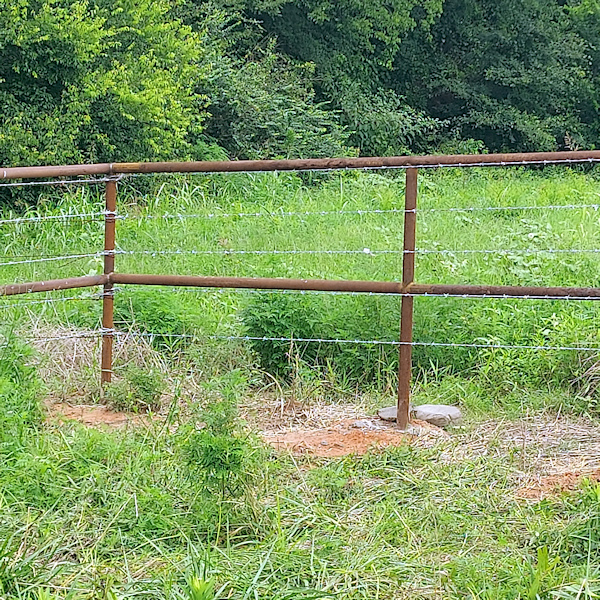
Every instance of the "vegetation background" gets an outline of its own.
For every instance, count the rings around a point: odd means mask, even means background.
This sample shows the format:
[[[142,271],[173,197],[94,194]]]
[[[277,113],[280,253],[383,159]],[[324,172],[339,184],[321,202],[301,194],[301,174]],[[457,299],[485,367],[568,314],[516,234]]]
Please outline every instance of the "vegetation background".
[[[65,338],[98,334],[100,302],[89,290],[0,302],[0,599],[36,600],[158,598],[172,600],[410,599],[539,600],[599,598],[600,488],[593,480],[535,503],[518,496],[524,479],[568,456],[600,461],[597,444],[600,374],[598,352],[464,348],[461,344],[599,347],[598,303],[421,298],[416,301],[415,339],[459,345],[415,347],[415,401],[459,403],[467,415],[467,429],[440,443],[327,460],[272,452],[238,414],[237,406],[257,397],[260,413],[277,396],[280,407],[358,405],[371,412],[393,402],[398,351],[392,346],[250,341],[243,336],[396,341],[399,297],[143,289],[133,286],[116,294],[116,326],[130,337],[118,340],[115,385],[99,390],[97,356],[92,345],[62,347]],[[596,148],[599,133],[600,1],[592,0],[0,0],[0,166],[112,161],[277,158]],[[135,272],[399,279],[401,255],[404,179],[393,173],[286,174],[130,178],[119,184],[118,245],[117,269]],[[591,168],[432,172],[420,175],[418,244],[431,252],[417,256],[417,277],[424,282],[599,286],[598,170]],[[26,281],[102,272],[102,189],[66,187],[60,190],[1,189],[2,282]],[[45,405],[56,400],[102,402],[115,410],[151,414],[142,426],[111,432],[48,419]],[[520,438],[500,435],[526,414],[544,424],[530,447],[523,432],[532,421],[519,420]],[[551,425],[565,422],[568,435],[551,441]],[[292,255],[235,254],[277,249]],[[322,250],[355,252],[341,255],[302,254]],[[87,256],[53,261],[68,252]],[[62,369],[67,354],[76,366]]]
[[[535,150],[594,148],[598,137],[600,3],[595,0],[323,0],[229,0],[218,3],[202,0],[2,0],[0,31],[0,165],[24,165],[133,160],[329,156],[349,154],[384,155],[434,151]]]

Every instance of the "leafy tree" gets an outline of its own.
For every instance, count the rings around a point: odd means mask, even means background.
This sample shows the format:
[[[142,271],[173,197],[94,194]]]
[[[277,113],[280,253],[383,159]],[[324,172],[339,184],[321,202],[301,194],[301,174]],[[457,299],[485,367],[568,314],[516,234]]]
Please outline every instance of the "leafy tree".
[[[442,10],[443,0],[336,0],[285,0],[267,10],[248,7],[248,14],[261,19],[267,31],[276,35],[282,51],[300,61],[313,63],[315,67],[315,85],[320,99],[330,102],[332,108],[339,111],[341,121],[351,132],[350,142],[359,147],[362,154],[397,154],[407,152],[411,148],[425,148],[438,127],[436,121],[408,105],[404,99],[402,90],[391,90],[387,82],[405,35],[413,29],[427,30]]]
[[[541,0],[446,0],[443,14],[427,36],[415,31],[399,53],[394,69],[394,88],[406,90],[409,103],[446,122],[463,137],[479,137],[492,149],[549,150],[565,145],[567,135],[589,145],[587,123],[581,119],[591,101],[586,43],[573,29],[568,10],[555,1]]]
[[[231,157],[252,159],[271,158],[323,157],[347,155],[350,150],[347,145],[347,136],[337,122],[337,115],[325,105],[316,102],[310,80],[312,65],[295,64],[277,55],[270,46],[263,50],[257,50],[252,58],[244,60],[228,58],[216,62],[204,92],[211,98],[206,133],[226,149]]]
[[[138,160],[197,156],[204,151],[201,137],[207,99],[195,91],[196,83],[206,76],[201,36],[174,18],[169,0],[0,0],[0,105],[3,111],[0,126],[0,163],[6,165],[29,164],[56,164],[89,161]]]

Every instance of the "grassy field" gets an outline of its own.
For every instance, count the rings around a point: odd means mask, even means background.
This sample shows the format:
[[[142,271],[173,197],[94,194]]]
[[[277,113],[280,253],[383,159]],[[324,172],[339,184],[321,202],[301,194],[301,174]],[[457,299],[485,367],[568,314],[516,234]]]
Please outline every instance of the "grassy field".
[[[580,351],[485,349],[422,346],[415,349],[415,402],[442,401],[461,405],[467,415],[465,428],[433,444],[420,443],[335,460],[293,456],[268,449],[237,412],[249,396],[265,396],[274,386],[303,404],[361,403],[369,410],[393,402],[397,350],[375,344],[250,343],[238,337],[253,336],[396,341],[400,301],[398,297],[129,288],[117,292],[117,326],[132,334],[155,334],[152,338],[129,337],[117,357],[117,382],[104,399],[120,410],[155,411],[161,418],[117,432],[92,430],[73,422],[45,422],[39,399],[99,402],[97,354],[73,359],[76,369],[60,367],[61,339],[46,345],[32,338],[98,330],[101,304],[90,290],[51,294],[60,302],[30,304],[45,296],[3,300],[4,343],[0,351],[0,598],[131,598],[248,599],[335,598],[345,599],[458,598],[482,599],[593,598],[599,595],[600,487],[588,480],[572,491],[533,501],[521,492],[538,474],[549,475],[565,456],[581,455],[581,439],[595,440],[599,432],[596,413],[597,353]],[[299,177],[291,174],[127,180],[120,184],[118,235],[117,269],[123,272],[400,280],[402,259],[403,178],[399,175],[345,173]],[[418,249],[442,252],[417,254],[417,282],[599,286],[600,253],[569,250],[600,249],[600,218],[595,208],[556,208],[599,204],[600,182],[596,174],[548,168],[544,172],[475,170],[421,173],[419,194]],[[443,298],[418,298],[415,302],[415,339],[421,342],[600,347],[596,302]],[[102,219],[0,223],[5,250],[2,263],[99,251],[103,243]],[[1,282],[28,281],[102,272],[102,258],[98,256],[0,266]],[[101,212],[103,198],[89,187],[52,196],[27,216]],[[542,423],[529,437],[517,433],[520,423]],[[589,443],[588,467],[600,454]],[[243,254],[238,251],[287,251],[282,254]],[[355,254],[303,253],[355,250]],[[559,423],[565,433],[550,440]]]

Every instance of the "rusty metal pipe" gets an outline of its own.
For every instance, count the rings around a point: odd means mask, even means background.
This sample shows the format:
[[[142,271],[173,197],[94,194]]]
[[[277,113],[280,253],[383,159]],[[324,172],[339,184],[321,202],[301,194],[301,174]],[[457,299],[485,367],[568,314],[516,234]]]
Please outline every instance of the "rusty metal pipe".
[[[519,298],[528,296],[554,298],[600,298],[600,288],[548,287],[520,286],[508,286],[423,284],[410,283],[405,285],[400,282],[348,280],[320,280],[273,278],[255,278],[138,274],[113,273],[109,277],[111,283],[129,285],[147,285],[181,287],[275,290],[317,291],[389,294],[409,294],[413,296],[430,296],[463,295],[469,297],[502,296]]]
[[[555,163],[600,162],[600,150],[560,152],[491,154],[483,155],[452,155],[336,158],[316,159],[221,161],[136,163],[111,163],[84,165],[19,167],[0,168],[0,179],[30,179],[52,177],[77,177],[89,175],[101,175],[147,173],[257,172],[268,171],[292,171],[346,169],[371,169],[388,168],[477,166],[483,163],[490,166],[505,166],[513,164],[529,163],[534,164]]]
[[[491,296],[502,296],[518,298],[536,297],[551,299],[571,298],[576,299],[600,298],[600,288],[512,286],[422,284],[412,283],[405,286],[400,282],[348,280],[315,280],[299,279],[216,277],[140,274],[111,273],[110,275],[87,276],[0,286],[0,296],[13,295],[91,287],[110,284],[213,288],[277,290],[317,291],[388,294],[408,294],[412,296],[436,296],[457,295],[476,298]]]
[[[115,262],[115,255],[116,221],[115,216],[116,210],[117,181],[107,181],[105,191],[105,201],[106,213],[105,217],[104,264],[104,273],[107,278],[103,293],[103,302],[102,323],[103,327],[101,361],[101,384],[106,384],[112,382],[113,333],[114,323],[114,302],[113,285],[109,276],[114,272]]]
[[[399,349],[397,412],[396,421],[399,428],[405,430],[408,426],[409,421],[411,385],[413,320],[414,299],[410,296],[402,297],[401,310],[400,339],[401,345]],[[406,171],[404,230],[403,236],[404,242],[403,267],[402,278],[404,290],[408,288],[414,280],[415,264],[416,230],[417,184],[418,169],[411,168]]]
[[[441,284],[413,284],[406,287],[404,291],[415,296],[421,296],[425,295],[436,296],[455,295],[471,297],[502,296],[520,298],[533,297],[553,299],[568,298],[579,299],[600,298],[600,288],[556,287],[530,286],[457,285],[453,284],[446,285]]]
[[[93,287],[106,284],[109,278],[104,275],[89,276],[61,279],[35,282],[18,284],[12,284],[0,286],[0,296],[6,296],[42,292],[80,288]]]
[[[125,284],[216,288],[226,288],[293,290],[318,291],[352,292],[395,294],[402,293],[403,287],[400,282],[340,280],[313,280],[303,279],[257,278],[193,276],[112,273],[109,280],[115,284]]]

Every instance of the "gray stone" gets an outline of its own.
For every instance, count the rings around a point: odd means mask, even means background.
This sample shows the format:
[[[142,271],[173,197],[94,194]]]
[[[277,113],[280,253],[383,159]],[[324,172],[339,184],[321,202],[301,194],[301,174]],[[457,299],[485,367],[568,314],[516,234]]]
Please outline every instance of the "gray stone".
[[[458,425],[462,420],[462,415],[460,409],[454,406],[444,405],[423,405],[419,406],[411,406],[411,413],[415,418],[432,424],[439,427],[445,427],[453,425]],[[378,412],[380,418],[387,421],[396,421],[397,408],[394,406],[380,409]]]
[[[378,416],[382,419],[388,421],[396,421],[397,411],[397,406],[382,408],[378,410]]]
[[[429,404],[412,407],[412,415],[417,419],[422,420],[439,427],[446,427],[460,424],[462,420],[462,414],[459,408],[455,406],[445,405],[433,405]]]

